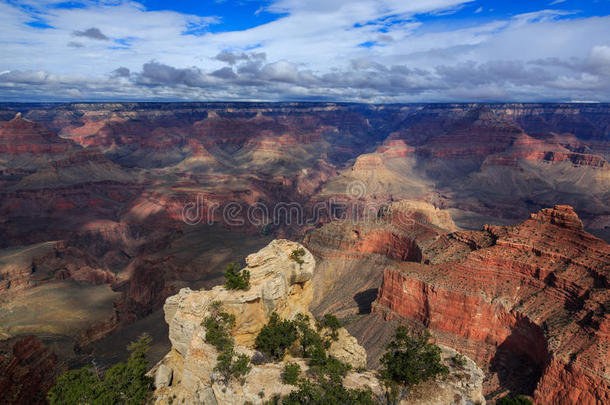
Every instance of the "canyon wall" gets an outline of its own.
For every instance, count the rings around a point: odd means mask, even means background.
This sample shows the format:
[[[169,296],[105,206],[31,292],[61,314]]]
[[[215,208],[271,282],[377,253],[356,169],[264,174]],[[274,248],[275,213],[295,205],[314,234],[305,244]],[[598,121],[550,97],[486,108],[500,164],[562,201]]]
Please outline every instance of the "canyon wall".
[[[404,318],[431,329],[438,341],[464,352],[495,373],[496,383],[512,390],[534,395],[535,400],[545,404],[598,404],[610,401],[608,326],[610,317],[607,312],[610,262],[610,245],[584,232],[582,223],[570,206],[557,206],[533,214],[529,220],[511,227],[488,226],[481,231],[451,233],[444,235],[423,251],[424,256],[435,251],[434,265],[411,262],[393,263],[385,268],[381,287],[373,309],[387,318]],[[461,245],[468,249],[468,254],[455,256],[454,250]]]
[[[222,281],[222,270],[229,261],[241,262],[249,252],[265,246],[274,236],[304,241],[319,260],[311,311],[317,314],[331,309],[342,316],[363,315],[347,328],[361,340],[373,365],[390,330],[379,313],[368,313],[385,269],[403,261],[442,265],[444,250],[463,260],[472,251],[492,247],[496,238],[492,232],[453,232],[459,229],[480,229],[485,224],[506,225],[525,220],[531,212],[559,204],[573,205],[586,230],[610,241],[609,104],[495,104],[369,105],[334,103],[77,103],[73,104],[0,104],[0,275],[2,339],[27,335],[46,336],[50,329],[55,343],[61,345],[60,358],[81,361],[94,354],[89,344],[160,312],[166,298],[185,288],[210,288]],[[289,218],[291,211],[273,210],[284,202],[302,207],[302,218]],[[403,220],[391,219],[385,209],[407,199],[403,209]],[[247,216],[249,207],[266,206],[268,215],[252,222]],[[191,207],[195,225],[184,223],[184,207]],[[344,214],[355,221],[353,226],[336,221]],[[56,306],[62,310],[53,315],[44,310]],[[577,308],[583,297],[568,298]],[[553,378],[566,379],[558,367]],[[37,310],[25,313],[28,304]]]

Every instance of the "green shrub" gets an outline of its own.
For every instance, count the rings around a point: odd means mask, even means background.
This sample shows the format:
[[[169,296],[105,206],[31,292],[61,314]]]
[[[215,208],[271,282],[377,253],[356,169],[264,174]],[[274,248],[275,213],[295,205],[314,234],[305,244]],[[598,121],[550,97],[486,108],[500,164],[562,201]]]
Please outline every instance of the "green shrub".
[[[308,357],[311,359],[310,364],[312,366],[316,366],[321,367],[325,365],[327,357],[326,350],[323,346],[316,345],[311,347],[309,352],[310,356]]]
[[[512,395],[512,394],[501,398],[496,401],[496,405],[533,405],[533,402],[526,397],[521,395]]]
[[[274,398],[265,404],[299,405],[341,405],[345,404],[366,405],[371,405],[376,403],[370,390],[350,390],[343,387],[342,381],[351,367],[326,353],[330,345],[330,340],[322,338],[318,332],[311,327],[310,317],[299,313],[293,321],[282,321],[277,314],[272,314],[269,322],[258,335],[256,341],[257,348],[263,352],[278,360],[282,359],[286,351],[297,339],[304,358],[309,358],[310,373],[309,378],[299,379],[300,371],[299,365],[294,363],[286,364],[282,378],[285,384],[297,385],[298,389],[283,398]],[[338,320],[333,317],[326,317],[322,322],[329,324],[325,327],[338,329]]]
[[[292,392],[280,402],[283,405],[342,405],[346,404],[355,405],[373,405],[377,403],[373,400],[373,395],[370,389],[361,390],[355,389],[346,389],[342,384],[325,380],[314,383],[303,379],[299,384],[299,389]]]
[[[137,341],[130,344],[127,348],[131,353],[127,361],[118,363],[100,375],[87,366],[77,370],[72,370],[65,373],[58,378],[55,385],[49,392],[47,397],[50,405],[68,405],[87,404],[94,405],[117,404],[134,405],[148,403],[153,389],[153,379],[145,375],[148,370],[146,356],[151,340],[147,335],[142,335]]]
[[[343,362],[331,356],[327,356],[324,363],[321,368],[322,372],[332,380],[341,381],[347,374],[351,369],[351,365]]]
[[[251,370],[250,361],[247,355],[241,354],[236,355],[233,348],[222,351],[217,358],[217,363],[213,371],[219,372],[222,376],[226,384],[232,377],[238,379],[246,375]]]
[[[217,362],[214,371],[219,372],[226,383],[232,378],[239,378],[246,375],[251,369],[250,360],[246,355],[242,354],[236,355],[234,351],[234,339],[230,332],[235,325],[235,316],[222,311],[221,302],[215,301],[210,306],[210,316],[206,317],[201,324],[206,328],[205,341],[214,346],[218,350]]]
[[[99,403],[97,399],[99,395],[100,391],[104,390],[103,380],[99,379],[88,365],[80,369],[67,371],[56,379],[55,384],[48,393],[47,398],[51,405],[88,403],[92,404]]]
[[[229,263],[226,268],[224,274],[226,279],[225,284],[225,288],[229,290],[248,290],[250,286],[250,274],[248,270],[242,270],[240,271],[235,263]]]
[[[219,353],[217,357],[217,362],[214,368],[214,371],[219,372],[223,377],[226,383],[230,377],[231,373],[231,367],[233,360],[234,355],[234,351],[232,348],[226,350]]]
[[[331,314],[325,314],[323,318],[319,323],[320,327],[329,329],[331,332],[331,336],[333,340],[338,340],[338,330],[343,326],[337,317]]]
[[[431,334],[427,331],[411,335],[404,326],[399,326],[395,332],[394,339],[388,344],[387,349],[381,360],[382,367],[380,373],[388,388],[390,402],[399,402],[400,398],[405,395],[407,389],[414,385],[440,375],[447,375],[449,370],[441,361],[441,351],[439,347],[428,342]],[[399,394],[399,387],[402,387],[402,393]]]
[[[236,355],[236,357],[232,365],[231,372],[232,376],[238,378],[244,376],[251,370],[250,361],[247,355],[243,354]]]
[[[212,314],[203,320],[203,325],[206,329],[205,339],[207,343],[214,345],[218,351],[222,351],[233,348],[234,343],[230,331],[235,325],[235,316],[224,312],[219,312],[220,310],[213,305],[211,309]]]
[[[351,365],[344,363],[333,357],[328,355],[324,347],[319,345],[315,345],[310,348],[310,354],[311,352],[310,361],[311,371],[319,377],[325,376],[329,378],[330,380],[338,382],[342,380],[351,369]]]
[[[301,348],[303,358],[312,358],[313,354],[316,352],[324,351],[324,349],[329,347],[329,342],[327,342],[320,336],[318,332],[312,329],[310,325],[310,320],[308,316],[301,314],[297,314],[294,322],[299,333],[299,341]]]
[[[286,363],[284,371],[282,377],[284,384],[296,385],[301,371],[299,364],[295,363]]]
[[[465,356],[459,353],[458,353],[454,356],[453,356],[451,360],[454,366],[462,368],[465,366],[467,361],[466,360]]]
[[[255,343],[255,347],[275,360],[282,360],[286,351],[297,339],[297,329],[294,323],[286,320],[281,320],[277,314],[273,313],[271,316],[268,324],[264,326],[256,338]]]
[[[304,262],[303,257],[305,254],[306,253],[304,249],[302,248],[298,248],[294,250],[293,250],[290,256],[290,258],[296,262],[300,265],[302,265]]]

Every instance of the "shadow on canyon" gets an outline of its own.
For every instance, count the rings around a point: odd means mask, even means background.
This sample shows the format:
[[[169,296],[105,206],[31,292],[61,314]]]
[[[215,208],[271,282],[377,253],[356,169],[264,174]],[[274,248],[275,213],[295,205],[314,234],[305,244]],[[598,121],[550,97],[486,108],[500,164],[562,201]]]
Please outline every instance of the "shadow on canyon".
[[[357,305],[359,314],[370,314],[372,309],[372,305],[373,301],[377,298],[378,288],[372,288],[356,293],[353,298]]]
[[[498,347],[496,352],[490,363],[490,371],[496,374],[500,387],[497,391],[492,392],[487,396],[490,398],[506,390],[513,394],[519,394],[532,396],[543,373],[548,361],[547,341],[540,327],[523,318],[513,327],[512,332]]]

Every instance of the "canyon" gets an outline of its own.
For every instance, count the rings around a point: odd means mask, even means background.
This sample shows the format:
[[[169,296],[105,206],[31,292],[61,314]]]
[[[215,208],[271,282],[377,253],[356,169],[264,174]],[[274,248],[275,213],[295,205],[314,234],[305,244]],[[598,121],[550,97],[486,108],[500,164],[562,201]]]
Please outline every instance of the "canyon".
[[[490,401],[509,391],[529,395],[542,404],[608,402],[608,290],[610,215],[610,104],[436,104],[374,105],[339,103],[126,103],[4,104],[0,105],[0,326],[1,352],[13,370],[30,355],[46,367],[57,360],[70,368],[95,361],[105,367],[127,355],[123,347],[141,331],[156,336],[151,362],[158,363],[172,346],[171,329],[162,321],[164,305],[184,289],[208,290],[222,283],[222,270],[231,261],[243,267],[246,256],[280,237],[301,242],[315,257],[309,309],[314,316],[332,312],[345,322],[347,331],[366,349],[369,367],[375,367],[396,323],[429,328],[438,343],[471,357],[486,374],[483,391]],[[44,393],[53,377],[10,371],[25,378],[25,386]],[[9,384],[1,383],[0,395],[8,391]]]

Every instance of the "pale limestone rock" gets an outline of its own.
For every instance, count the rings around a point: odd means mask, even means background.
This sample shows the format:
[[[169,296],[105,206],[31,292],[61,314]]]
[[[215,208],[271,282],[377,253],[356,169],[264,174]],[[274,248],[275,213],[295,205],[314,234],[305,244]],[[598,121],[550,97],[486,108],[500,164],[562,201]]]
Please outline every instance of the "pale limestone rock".
[[[364,371],[362,372],[350,371],[346,376],[343,381],[343,386],[348,389],[363,389],[370,388],[373,393],[374,397],[383,398],[385,394],[384,388],[382,383],[377,377],[375,371]]]
[[[235,315],[236,325],[232,332],[238,352],[247,352],[254,343],[256,337],[273,312],[285,319],[292,319],[299,313],[310,315],[308,308],[313,296],[311,282],[316,260],[301,244],[285,240],[274,240],[264,248],[246,258],[246,268],[250,273],[250,287],[247,291],[227,290],[221,285],[210,290],[196,291],[184,288],[176,295],[168,298],[164,306],[165,318],[169,325],[169,333],[172,349],[156,367],[157,371],[163,365],[173,370],[174,382],[172,386],[156,391],[156,403],[163,403],[173,396],[192,404],[212,403],[212,395],[219,404],[231,403],[233,396],[242,405],[244,395],[252,398],[253,403],[260,403],[258,383],[263,381],[270,386],[269,393],[287,393],[292,388],[281,384],[279,365],[265,365],[254,367],[247,379],[255,383],[235,386],[234,382],[227,387],[222,383],[212,381],[213,369],[216,364],[217,350],[205,342],[205,329],[201,324],[209,314],[210,303],[221,301],[223,310]],[[299,264],[289,257],[295,249],[304,249],[303,263]],[[271,384],[277,376],[277,384]]]
[[[214,390],[210,387],[206,387],[200,392],[199,396],[199,400],[200,400],[202,405],[217,405],[218,403],[217,399],[214,393]]]
[[[340,328],[338,331],[338,340],[333,341],[328,351],[328,353],[339,360],[349,364],[355,369],[366,368],[367,362],[367,357],[366,350],[360,345],[355,337],[351,336],[345,328]]]
[[[155,388],[163,388],[168,386],[171,384],[173,375],[173,370],[162,363],[158,368],[155,374]]]
[[[284,396],[289,394],[296,387],[282,383],[282,375],[285,365],[284,361],[283,363],[270,363],[253,367],[247,376],[246,381],[243,385],[237,381],[233,381],[227,385],[220,383],[213,383],[213,389],[219,404],[236,405],[242,405],[247,401],[253,404],[262,404],[263,402],[271,399],[276,395]],[[304,363],[300,363],[302,368],[306,367]]]
[[[169,325],[169,335],[172,346],[179,354],[186,355],[192,338],[196,330],[201,329],[201,323],[207,314],[209,305],[216,300],[222,302],[224,310],[236,316],[236,326],[233,332],[237,344],[249,346],[253,344],[256,336],[260,330],[267,322],[272,312],[277,312],[282,318],[291,319],[298,313],[308,313],[308,308],[313,296],[310,282],[316,261],[308,250],[302,258],[304,263],[300,264],[290,258],[291,253],[296,249],[303,248],[300,244],[286,240],[274,240],[264,248],[246,258],[246,268],[250,273],[251,288],[247,291],[235,290],[226,290],[222,285],[206,291],[193,291],[187,288],[180,290],[179,294],[168,298],[164,307],[166,321]]]

